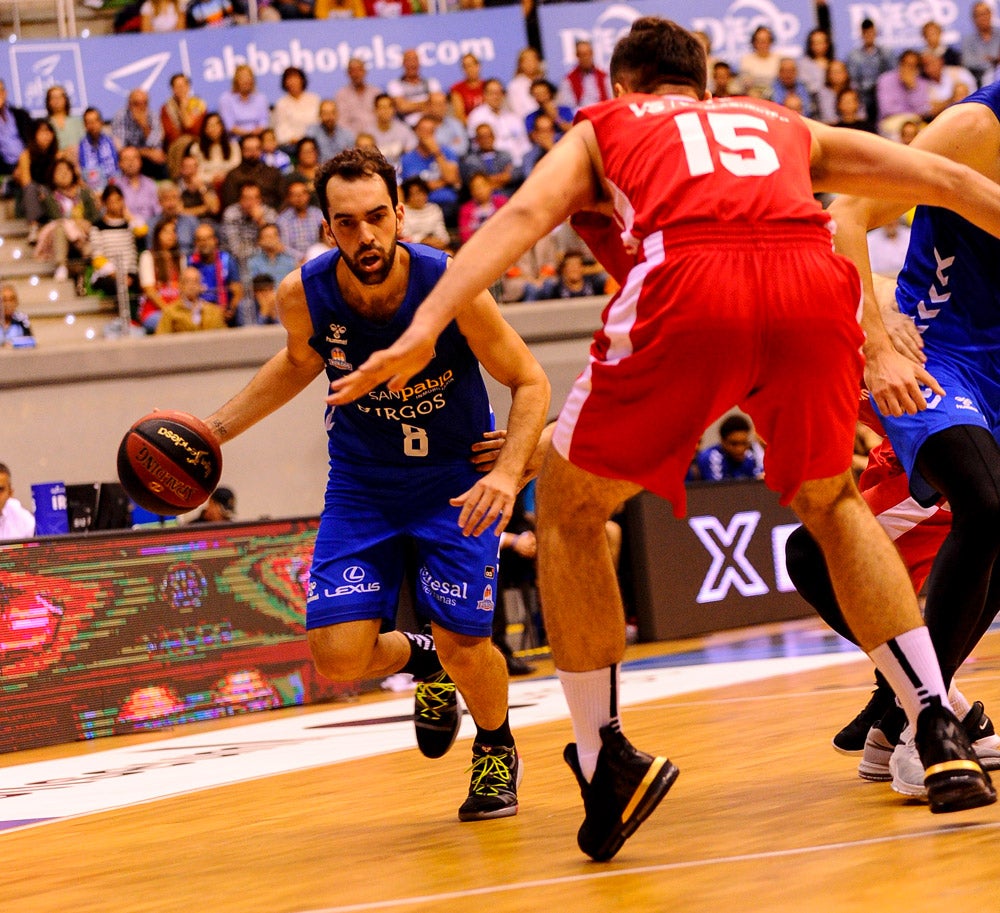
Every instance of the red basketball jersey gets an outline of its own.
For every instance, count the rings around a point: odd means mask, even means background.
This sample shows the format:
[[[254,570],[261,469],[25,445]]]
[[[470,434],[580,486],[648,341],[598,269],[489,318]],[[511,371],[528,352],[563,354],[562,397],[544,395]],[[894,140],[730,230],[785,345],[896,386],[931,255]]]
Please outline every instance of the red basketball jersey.
[[[576,117],[593,123],[616,210],[623,223],[627,242],[630,235],[640,241],[652,232],[698,223],[725,223],[802,222],[825,226],[829,219],[813,196],[810,172],[810,133],[800,117],[786,108],[759,99],[738,98],[698,101],[685,97],[631,94],[582,109]]]

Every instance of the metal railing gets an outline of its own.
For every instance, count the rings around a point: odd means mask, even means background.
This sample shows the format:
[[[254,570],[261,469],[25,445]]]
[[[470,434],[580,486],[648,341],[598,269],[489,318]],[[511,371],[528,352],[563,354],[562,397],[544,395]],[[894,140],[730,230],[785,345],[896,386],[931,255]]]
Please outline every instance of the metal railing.
[[[9,9],[11,13],[13,33],[19,40],[22,36],[22,24],[21,19],[22,9],[34,8],[43,8],[47,11],[53,11],[53,18],[60,38],[77,37],[76,12],[73,0],[0,0],[0,11]]]

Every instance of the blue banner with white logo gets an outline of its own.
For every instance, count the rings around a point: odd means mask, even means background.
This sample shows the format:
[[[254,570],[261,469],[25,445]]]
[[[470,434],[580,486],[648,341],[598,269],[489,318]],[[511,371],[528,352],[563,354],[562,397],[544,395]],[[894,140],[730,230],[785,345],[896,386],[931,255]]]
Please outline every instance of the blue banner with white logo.
[[[280,78],[284,68],[295,65],[307,73],[310,90],[328,98],[347,82],[346,65],[353,56],[367,62],[369,83],[382,87],[401,74],[402,50],[415,47],[420,57],[422,76],[437,78],[445,90],[463,77],[460,61],[464,53],[472,53],[480,59],[484,76],[496,76],[506,82],[514,73],[517,55],[527,42],[520,5],[443,15],[417,15],[398,18],[305,20],[155,34],[135,34],[46,41],[23,40],[8,44],[0,54],[0,76],[8,87],[10,103],[41,116],[47,87],[58,83],[68,90],[75,114],[92,105],[108,119],[124,104],[129,91],[140,86],[149,92],[152,104],[158,108],[170,95],[169,78],[180,71],[190,76],[194,92],[214,108],[221,93],[230,88],[235,66],[247,62],[256,74],[259,88],[272,103],[281,96]]]
[[[876,26],[877,43],[895,54],[906,48],[921,49],[926,44],[920,31],[928,21],[935,21],[943,28],[942,41],[945,46],[959,48],[963,37],[973,32],[971,13],[975,0],[909,0],[909,2],[844,2],[831,5],[832,21],[838,56],[842,58],[854,47],[860,43],[860,23],[870,18]],[[994,13],[994,28],[1000,26],[996,13]]]

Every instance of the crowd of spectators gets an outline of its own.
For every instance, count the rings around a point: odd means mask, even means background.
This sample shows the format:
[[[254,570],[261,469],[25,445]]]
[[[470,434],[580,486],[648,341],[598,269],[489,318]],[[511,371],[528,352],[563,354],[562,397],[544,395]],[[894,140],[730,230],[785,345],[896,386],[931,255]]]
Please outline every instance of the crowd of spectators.
[[[449,88],[423,74],[417,50],[404,50],[400,73],[383,87],[372,84],[360,58],[347,63],[344,84],[324,97],[310,88],[308,74],[294,65],[283,72],[279,98],[264,96],[249,65],[236,66],[230,86],[213,100],[197,97],[184,73],[171,77],[169,97],[151,101],[145,89],[134,88],[119,111],[72,113],[66,91],[56,84],[46,92],[46,117],[36,121],[9,105],[0,82],[0,175],[9,175],[37,257],[53,261],[56,279],[75,278],[82,289],[129,294],[135,320],[149,332],[214,324],[216,307],[227,326],[274,322],[274,290],[284,276],[328,244],[313,184],[320,163],[351,145],[376,146],[397,169],[406,211],[402,238],[453,251],[497,210],[570,126],[577,108],[611,97],[609,76],[596,65],[590,41],[578,41],[575,65],[557,85],[546,79],[544,63],[533,46],[523,49],[513,75],[485,73],[475,54],[464,55]],[[880,46],[876,25],[865,19],[850,53],[838,57],[827,27],[810,30],[800,58],[780,57],[773,51],[773,33],[760,25],[739,65],[714,57],[707,34],[711,91],[718,96],[747,94],[762,97],[831,124],[876,132],[907,143],[937,113],[993,78],[1000,56],[1000,36],[986,2],[972,9],[972,29],[959,48],[943,46],[941,25],[929,20],[921,30],[925,45],[893,55]],[[568,225],[527,253],[498,287],[504,301],[526,301],[610,292],[610,281]],[[158,31],[211,24],[240,14],[239,4],[224,0],[148,0],[137,7],[141,29]],[[273,0],[260,4],[263,16],[368,15],[385,12],[392,3],[315,3],[310,0]],[[200,301],[189,319],[161,322],[167,310]],[[421,12],[417,0],[402,0],[400,12]],[[193,276],[196,269],[201,285],[192,300]]]

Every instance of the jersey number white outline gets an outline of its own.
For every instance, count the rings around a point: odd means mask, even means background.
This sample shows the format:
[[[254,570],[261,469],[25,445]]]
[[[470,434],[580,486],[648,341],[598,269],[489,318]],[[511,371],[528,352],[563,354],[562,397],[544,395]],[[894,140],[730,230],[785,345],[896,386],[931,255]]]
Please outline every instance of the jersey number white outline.
[[[719,162],[728,171],[738,177],[768,176],[780,168],[780,162],[774,149],[762,136],[736,132],[747,129],[768,133],[767,121],[752,115],[739,113],[707,112],[706,117],[713,140],[720,147]],[[680,135],[690,173],[693,177],[709,174],[715,171],[710,145],[702,121],[697,112],[689,111],[677,115],[674,120]],[[742,152],[751,153],[745,157]]]
[[[429,453],[429,445],[428,436],[426,430],[417,426],[401,423],[404,436],[403,449],[404,455],[412,457],[426,457]]]

